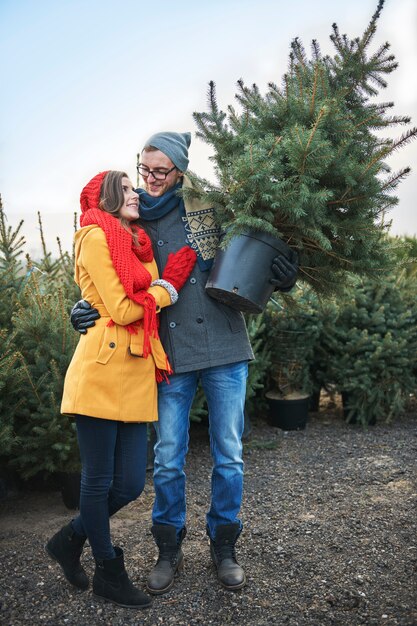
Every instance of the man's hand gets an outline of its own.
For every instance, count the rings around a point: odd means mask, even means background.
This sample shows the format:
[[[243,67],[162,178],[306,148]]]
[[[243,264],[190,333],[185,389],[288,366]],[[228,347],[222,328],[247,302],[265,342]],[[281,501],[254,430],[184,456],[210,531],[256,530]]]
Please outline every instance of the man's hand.
[[[296,251],[292,250],[290,252],[290,259],[287,259],[284,255],[279,255],[274,258],[272,262],[272,270],[274,274],[274,278],[271,278],[270,281],[276,288],[282,291],[289,291],[295,284],[297,277],[299,268],[298,263],[298,256]]]
[[[75,330],[82,334],[86,334],[87,329],[95,325],[95,320],[99,319],[100,315],[97,309],[91,307],[91,305],[85,300],[79,300],[73,307],[71,311],[70,318],[72,324]]]

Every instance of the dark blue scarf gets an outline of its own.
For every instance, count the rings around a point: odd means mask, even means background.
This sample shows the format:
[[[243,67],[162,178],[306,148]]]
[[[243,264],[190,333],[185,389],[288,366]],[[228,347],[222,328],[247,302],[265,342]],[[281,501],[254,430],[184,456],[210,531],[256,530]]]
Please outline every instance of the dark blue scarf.
[[[159,197],[154,197],[150,195],[143,189],[140,188],[136,190],[140,197],[140,217],[145,221],[150,221],[158,219],[164,216],[174,209],[178,207],[181,203],[184,204],[183,199],[177,195],[177,191],[181,188],[181,183],[179,183]]]
[[[183,223],[187,240],[191,248],[197,252],[197,261],[201,271],[208,271],[212,267],[213,259],[205,260],[203,259],[197,246],[189,231],[184,201],[182,197],[177,194],[182,185],[181,182],[172,188],[159,197],[150,196],[144,189],[140,188],[136,190],[140,198],[140,217],[144,222],[156,220],[164,216],[174,209],[178,208],[179,214]]]

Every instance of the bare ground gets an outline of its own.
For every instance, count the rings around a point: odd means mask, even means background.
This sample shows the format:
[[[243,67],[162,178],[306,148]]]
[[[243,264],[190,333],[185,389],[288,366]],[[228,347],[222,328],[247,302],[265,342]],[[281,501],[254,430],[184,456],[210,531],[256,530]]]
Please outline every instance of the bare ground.
[[[247,573],[248,585],[239,592],[228,592],[220,587],[210,562],[205,526],[205,514],[209,501],[210,460],[206,426],[193,424],[187,465],[188,485],[188,534],[184,544],[186,566],[170,593],[154,599],[152,608],[140,611],[120,608],[96,599],[90,592],[78,592],[65,582],[59,568],[44,553],[44,543],[57,529],[71,518],[71,511],[65,508],[59,492],[20,493],[0,503],[0,623],[9,626],[32,625],[168,625],[181,626],[238,624],[242,626],[286,625],[293,626],[361,625],[410,626],[417,624],[416,551],[416,480],[417,421],[415,408],[393,424],[378,424],[366,430],[343,423],[341,408],[326,401],[318,414],[313,414],[305,431],[284,432],[257,419],[245,448],[246,483],[242,515],[244,530],[238,545],[238,556]],[[149,474],[144,495],[114,517],[112,528],[115,543],[124,547],[128,569],[136,584],[144,588],[147,572],[154,562],[155,549],[149,530],[153,493],[152,480]],[[93,574],[92,554],[87,547],[83,558],[88,574]]]

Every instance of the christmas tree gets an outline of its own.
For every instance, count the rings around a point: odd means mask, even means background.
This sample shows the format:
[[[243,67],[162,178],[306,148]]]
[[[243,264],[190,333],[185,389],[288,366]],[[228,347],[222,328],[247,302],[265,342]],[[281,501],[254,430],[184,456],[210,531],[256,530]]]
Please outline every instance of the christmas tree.
[[[402,412],[411,394],[415,394],[417,387],[417,368],[416,364],[417,342],[417,305],[415,296],[417,289],[417,277],[408,275],[404,269],[397,273],[393,273],[382,282],[369,279],[359,281],[354,288],[347,291],[345,300],[340,300],[336,317],[329,321],[326,332],[322,334],[319,349],[321,353],[321,379],[349,397],[348,408],[348,420],[353,416],[363,424],[391,420]]]
[[[55,259],[46,248],[40,215],[39,220],[42,249],[42,255],[36,262],[24,255],[25,240],[21,234],[22,222],[14,229],[9,226],[4,212],[0,206],[0,345],[0,468],[11,467],[24,479],[40,472],[53,473],[60,471],[68,471],[79,468],[79,457],[74,422],[66,416],[60,416],[60,404],[65,373],[78,340],[78,334],[73,331],[69,318],[69,308],[79,297],[79,290],[73,280],[73,257],[59,248],[59,256]]]
[[[310,60],[300,40],[292,41],[288,70],[279,86],[271,81],[264,96],[256,84],[249,88],[240,79],[236,96],[240,108],[229,106],[226,113],[218,107],[214,82],[209,83],[208,112],[195,112],[194,116],[198,129],[197,135],[212,147],[217,184],[193,175],[195,188],[187,193],[201,197],[216,208],[219,224],[227,234],[225,246],[232,236],[248,229],[262,231],[280,238],[299,252],[301,263],[300,278],[306,281],[318,292],[330,292],[343,282],[345,272],[374,273],[392,265],[391,245],[386,236],[389,225],[384,219],[385,213],[399,201],[393,193],[410,170],[407,166],[393,173],[385,160],[416,137],[417,128],[407,128],[398,139],[383,138],[380,132],[392,127],[409,125],[410,117],[390,115],[394,102],[376,102],[375,97],[386,85],[385,77],[396,69],[397,64],[386,42],[373,53],[370,49],[384,1],[380,0],[376,11],[362,36],[353,39],[341,34],[335,23],[330,37],[335,49],[335,56],[322,56],[318,42],[313,40]]]

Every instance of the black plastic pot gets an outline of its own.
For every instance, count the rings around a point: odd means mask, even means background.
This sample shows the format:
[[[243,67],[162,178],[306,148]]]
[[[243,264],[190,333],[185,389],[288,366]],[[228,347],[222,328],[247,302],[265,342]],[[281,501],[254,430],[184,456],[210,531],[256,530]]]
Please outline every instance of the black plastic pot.
[[[241,235],[234,237],[225,250],[218,249],[206,286],[206,291],[210,296],[232,308],[246,313],[261,313],[265,307],[274,290],[274,286],[268,281],[274,276],[271,267],[274,257],[280,254],[289,257],[290,249],[283,241],[264,233],[256,231],[247,231]]]
[[[269,408],[269,423],[273,426],[286,430],[301,430],[305,429],[308,419],[308,414],[310,398],[308,395],[297,399],[289,399],[280,397],[276,392],[267,392],[266,397]]]

